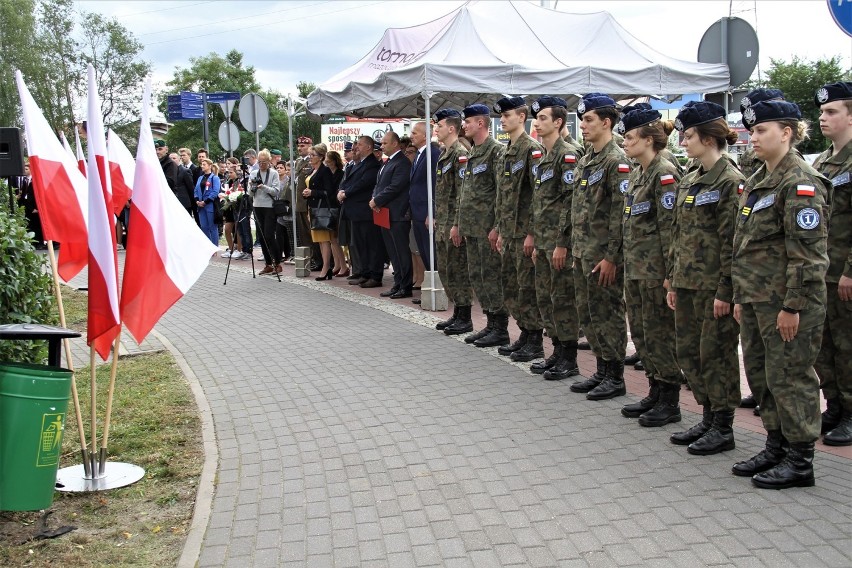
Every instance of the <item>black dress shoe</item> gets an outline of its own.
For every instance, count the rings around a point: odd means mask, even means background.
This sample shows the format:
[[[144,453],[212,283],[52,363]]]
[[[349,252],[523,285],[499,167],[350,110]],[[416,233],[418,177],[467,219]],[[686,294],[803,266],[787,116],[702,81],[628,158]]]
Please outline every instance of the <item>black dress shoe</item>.
[[[380,293],[381,298],[382,297],[391,297],[399,292],[398,288],[395,287]]]
[[[421,299],[419,298],[414,298],[416,299],[412,299],[412,303],[416,305],[421,305]]]
[[[392,299],[398,299],[409,298],[413,296],[412,291],[410,290],[400,290],[389,296],[391,300]]]
[[[366,277],[360,277],[362,278],[351,279],[351,278],[346,282],[350,285],[360,285],[365,283],[369,281],[370,279]]]
[[[370,279],[363,282],[362,282],[358,285],[362,288],[370,288],[381,287],[382,283],[381,282],[377,280]]]

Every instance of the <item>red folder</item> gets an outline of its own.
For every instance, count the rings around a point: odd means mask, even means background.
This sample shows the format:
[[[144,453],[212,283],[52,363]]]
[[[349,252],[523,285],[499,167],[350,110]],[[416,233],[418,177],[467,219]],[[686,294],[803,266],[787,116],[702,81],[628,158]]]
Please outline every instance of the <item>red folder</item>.
[[[389,208],[380,208],[373,211],[373,218],[374,224],[387,229],[390,229],[390,225]]]

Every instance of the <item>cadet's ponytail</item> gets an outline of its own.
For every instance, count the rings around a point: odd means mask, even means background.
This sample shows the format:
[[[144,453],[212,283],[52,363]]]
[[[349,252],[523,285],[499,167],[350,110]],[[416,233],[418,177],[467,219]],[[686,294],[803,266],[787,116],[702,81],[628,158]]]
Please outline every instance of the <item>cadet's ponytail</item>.
[[[728,145],[736,143],[739,137],[737,133],[729,128],[727,121],[723,118],[722,118],[694,126],[695,133],[703,143],[710,141],[714,142],[718,150],[725,151]]]
[[[658,153],[667,147],[668,143],[668,136],[674,129],[674,123],[671,121],[662,121],[658,120],[644,125],[638,128],[638,134],[640,138],[651,138],[653,151]]]
[[[796,120],[791,119],[787,120],[779,120],[778,122],[782,129],[786,127],[790,128],[792,132],[791,143],[791,147],[795,147],[800,143],[810,138],[809,133],[809,123],[804,120]]]

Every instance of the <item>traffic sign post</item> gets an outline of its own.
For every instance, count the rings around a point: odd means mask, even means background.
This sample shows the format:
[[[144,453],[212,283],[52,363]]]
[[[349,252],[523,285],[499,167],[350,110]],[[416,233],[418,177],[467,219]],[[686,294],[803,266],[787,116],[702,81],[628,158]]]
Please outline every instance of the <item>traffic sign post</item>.
[[[169,121],[191,120],[202,120],[204,147],[209,152],[209,128],[207,108],[207,103],[217,103],[221,105],[228,121],[236,100],[240,97],[240,92],[224,92],[208,93],[204,92],[198,93],[190,91],[181,91],[177,94],[167,96],[167,111],[166,116]]]
[[[247,130],[255,133],[257,151],[259,149],[259,133],[267,127],[269,120],[269,112],[267,104],[258,94],[250,93],[240,98],[239,113],[239,118],[242,125]]]

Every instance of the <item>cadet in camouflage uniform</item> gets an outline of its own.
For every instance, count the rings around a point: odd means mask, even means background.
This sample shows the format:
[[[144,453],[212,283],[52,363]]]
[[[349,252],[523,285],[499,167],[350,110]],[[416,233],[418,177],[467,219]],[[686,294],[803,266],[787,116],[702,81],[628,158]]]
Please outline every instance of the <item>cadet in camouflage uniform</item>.
[[[553,355],[543,362],[534,364],[530,370],[535,373],[543,373],[546,380],[559,380],[580,374],[577,362],[577,342],[579,327],[573,279],[568,252],[571,235],[571,210],[575,167],[578,160],[577,154],[559,134],[567,118],[567,102],[561,98],[545,96],[534,102],[532,108],[536,122],[536,128],[548,153],[538,163],[528,240],[535,250],[535,277],[537,306],[554,348]]]
[[[659,153],[660,157],[670,162],[676,169],[679,175],[683,177],[685,171],[676,156],[667,148],[663,148]],[[621,108],[621,113],[622,117],[630,112],[634,110],[653,110],[651,105],[648,103],[636,103],[631,105],[627,105]],[[623,149],[623,141],[619,144]],[[690,104],[688,101],[687,105]]]
[[[724,107],[711,102],[700,102],[681,110],[674,124],[683,134],[683,143],[690,158],[698,161],[698,168],[681,179],[674,214],[672,245],[670,251],[668,304],[675,312],[677,343],[677,359],[687,379],[695,399],[703,408],[703,420],[686,431],[673,434],[670,439],[673,444],[688,446],[687,452],[698,455],[710,455],[735,448],[735,442],[732,428],[735,410],[740,403],[740,372],[737,352],[739,329],[732,315],[732,296],[731,269],[734,226],[740,188],[744,181],[742,174],[723,154],[737,139],[737,134],[728,128]]]
[[[542,146],[526,133],[525,125],[529,112],[523,97],[506,97],[499,100],[493,108],[501,117],[501,126],[511,138],[503,156],[503,162],[499,170],[496,211],[495,244],[501,255],[503,300],[507,310],[515,319],[521,331],[519,339],[510,345],[501,346],[497,351],[502,355],[510,356],[513,361],[526,362],[543,357],[542,338],[542,323],[536,306],[535,271],[531,256],[533,250],[525,245],[528,229],[534,180],[534,164],[542,156]]]
[[[649,408],[641,403],[626,405],[621,414],[630,417],[638,416],[640,426],[655,427],[680,421],[679,394],[682,375],[675,357],[675,329],[674,314],[667,308],[664,282],[667,275],[673,211],[680,176],[676,168],[660,154],[674,128],[671,122],[662,122],[660,113],[654,110],[634,110],[625,115],[616,130],[624,134],[624,149],[627,156],[635,161],[638,167],[630,174],[623,213],[623,245],[626,299],[633,340],[643,363],[651,386],[650,398],[657,398]]]
[[[840,82],[825,86],[816,93],[815,102],[820,108],[820,126],[824,135],[832,141],[832,146],[820,155],[812,166],[831,180],[833,191],[828,239],[828,246],[830,263],[826,277],[827,293],[827,313],[820,352],[815,365],[828,406],[822,421],[825,445],[852,446],[852,82]]]
[[[572,238],[573,272],[579,320],[597,360],[597,369],[593,377],[570,386],[573,392],[587,393],[589,400],[601,400],[626,394],[623,377],[626,336],[625,307],[623,296],[622,235],[622,217],[630,167],[626,156],[613,139],[612,130],[619,116],[613,99],[604,94],[592,93],[583,97],[578,108],[584,140],[590,144],[586,154],[578,161],[574,177],[575,188],[572,198]]]
[[[461,113],[453,109],[442,109],[435,114],[435,135],[445,147],[437,163],[435,202],[435,229],[438,273],[447,295],[454,305],[453,314],[449,319],[436,324],[436,329],[441,330],[448,335],[456,335],[472,331],[471,309],[472,297],[467,264],[467,250],[464,240],[459,239],[457,245],[450,237],[450,229],[457,215],[458,199],[458,192],[467,159],[467,150],[458,142],[458,136],[461,129]]]
[[[743,115],[744,124],[751,129],[756,150],[765,163],[766,176],[754,185],[755,176],[748,181],[740,198],[733,248],[732,280],[734,289],[735,316],[740,323],[744,362],[749,385],[759,403],[767,440],[765,449],[749,460],[735,464],[732,469],[734,475],[751,476],[753,484],[762,488],[780,489],[814,484],[813,462],[814,444],[820,434],[820,412],[818,379],[813,366],[819,352],[826,309],[825,273],[828,267],[827,243],[830,182],[812,168],[793,151],[792,145],[805,137],[805,129],[798,106],[785,101],[764,101],[750,106]],[[790,451],[784,449],[785,437]]]
[[[740,103],[740,110],[743,115],[748,107],[762,101],[780,100],[784,100],[784,95],[782,91],[777,89],[772,89],[760,88],[751,91],[744,96]],[[763,165],[763,160],[756,155],[754,149],[749,147],[740,156],[738,162],[738,166],[747,180],[753,176]]]
[[[459,194],[459,201],[455,224],[451,229],[451,239],[455,242],[461,238],[465,239],[467,246],[469,278],[474,292],[487,317],[487,324],[484,329],[465,338],[465,342],[481,347],[509,344],[508,325],[508,314],[503,303],[503,295],[500,275],[501,261],[500,255],[490,243],[488,236],[495,226],[495,209],[499,168],[502,164],[503,146],[490,135],[490,110],[486,105],[476,104],[465,108],[463,112],[465,134],[473,143],[469,153]]]

